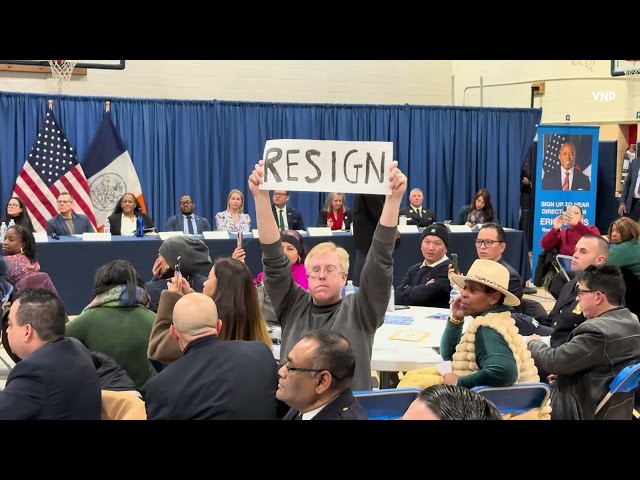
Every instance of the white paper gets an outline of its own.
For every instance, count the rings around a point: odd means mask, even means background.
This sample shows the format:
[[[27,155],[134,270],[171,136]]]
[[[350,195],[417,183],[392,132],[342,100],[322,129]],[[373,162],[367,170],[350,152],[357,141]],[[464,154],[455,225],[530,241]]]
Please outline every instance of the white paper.
[[[439,373],[444,376],[447,373],[452,373],[452,362],[450,361],[444,361],[437,364],[436,367]]]

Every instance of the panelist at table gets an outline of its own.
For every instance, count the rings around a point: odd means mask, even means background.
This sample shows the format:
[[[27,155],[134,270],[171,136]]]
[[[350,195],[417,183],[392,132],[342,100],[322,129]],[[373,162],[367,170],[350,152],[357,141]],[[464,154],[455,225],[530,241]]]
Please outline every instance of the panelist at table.
[[[196,204],[194,203],[189,195],[184,195],[180,197],[179,203],[180,215],[170,216],[165,225],[164,231],[181,231],[187,234],[200,234],[204,231],[211,231],[211,226],[208,220],[205,218],[194,214]]]
[[[95,231],[89,219],[86,215],[76,213],[72,210],[75,202],[74,198],[67,192],[61,192],[57,199],[58,215],[48,220],[46,226],[47,235],[50,236],[54,233],[59,236],[68,236],[88,232],[90,233]]]
[[[143,227],[146,229],[154,228],[154,223],[151,217],[142,211],[137,199],[132,193],[125,193],[116,205],[112,214],[108,218],[111,228],[111,235],[133,235],[136,230],[136,221],[138,216],[141,216],[143,220]]]

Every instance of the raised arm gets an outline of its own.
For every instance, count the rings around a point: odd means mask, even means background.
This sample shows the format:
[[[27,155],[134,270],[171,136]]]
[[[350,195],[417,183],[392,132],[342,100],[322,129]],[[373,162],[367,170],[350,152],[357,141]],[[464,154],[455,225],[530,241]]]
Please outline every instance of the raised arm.
[[[272,212],[268,190],[262,190],[258,187],[264,182],[264,160],[260,160],[251,174],[248,181],[249,188],[254,197],[256,209],[256,220],[260,243],[265,244],[272,244],[280,239],[280,235],[277,224]]]

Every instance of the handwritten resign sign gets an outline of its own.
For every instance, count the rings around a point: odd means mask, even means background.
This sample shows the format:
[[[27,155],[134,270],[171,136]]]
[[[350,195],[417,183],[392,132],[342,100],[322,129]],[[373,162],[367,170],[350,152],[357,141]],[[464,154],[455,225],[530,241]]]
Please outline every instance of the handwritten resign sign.
[[[267,190],[283,190],[300,191],[390,194],[391,190],[388,178],[388,168],[393,159],[393,146],[392,142],[334,141],[288,139],[266,141],[264,152],[264,182],[260,188]]]

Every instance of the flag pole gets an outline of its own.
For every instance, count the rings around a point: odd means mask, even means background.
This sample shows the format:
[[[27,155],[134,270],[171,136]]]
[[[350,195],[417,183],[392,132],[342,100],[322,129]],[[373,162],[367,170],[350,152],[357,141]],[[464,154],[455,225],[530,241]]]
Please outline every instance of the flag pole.
[[[50,99],[48,101],[48,106],[49,110],[52,110],[53,108],[53,101],[54,100]]]
[[[106,100],[108,101],[105,101],[105,110],[107,114],[110,110],[110,101]]]

